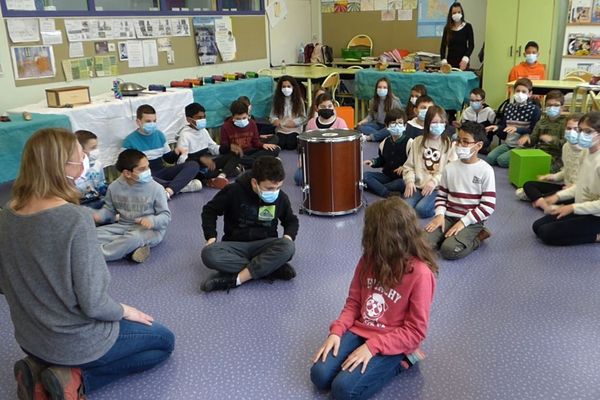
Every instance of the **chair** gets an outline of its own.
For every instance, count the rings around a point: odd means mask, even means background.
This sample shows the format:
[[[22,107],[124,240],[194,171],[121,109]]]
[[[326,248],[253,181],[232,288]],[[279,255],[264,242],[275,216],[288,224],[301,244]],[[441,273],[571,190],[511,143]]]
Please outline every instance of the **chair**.
[[[364,48],[369,50],[369,54],[371,54],[373,45],[373,42],[371,38],[367,35],[361,34],[355,36],[349,41],[347,45],[347,49],[357,49]]]
[[[580,81],[584,83],[588,83],[592,80],[593,74],[587,71],[583,70],[575,70],[566,74],[562,79],[562,80],[573,81]]]
[[[313,63],[315,64],[311,64],[311,67],[323,68],[327,68],[327,65],[320,63]]]
[[[321,87],[331,92],[331,95],[334,103],[338,103],[335,97],[335,95],[340,83],[340,76],[338,72],[333,72],[325,78],[325,79],[321,85]]]
[[[339,107],[335,107],[335,110],[337,117],[342,118],[346,123],[349,129],[353,129],[355,125],[355,117],[354,108],[349,106],[343,106]]]

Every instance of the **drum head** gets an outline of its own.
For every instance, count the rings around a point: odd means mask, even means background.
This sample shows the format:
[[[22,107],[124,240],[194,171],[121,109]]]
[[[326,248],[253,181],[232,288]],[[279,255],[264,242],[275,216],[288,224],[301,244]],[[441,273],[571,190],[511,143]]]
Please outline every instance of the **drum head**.
[[[303,133],[298,136],[298,140],[309,142],[341,142],[346,141],[359,140],[361,136],[359,132],[353,130],[341,129],[326,129],[322,130],[315,130],[307,131]]]

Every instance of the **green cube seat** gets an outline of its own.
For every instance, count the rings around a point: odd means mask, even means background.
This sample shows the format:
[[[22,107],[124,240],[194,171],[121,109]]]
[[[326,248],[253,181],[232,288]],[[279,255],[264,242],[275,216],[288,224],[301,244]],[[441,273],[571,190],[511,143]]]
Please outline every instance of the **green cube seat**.
[[[509,181],[517,187],[521,188],[525,182],[537,180],[537,176],[547,174],[550,172],[551,156],[547,153],[539,149],[513,149],[510,154],[509,171]]]

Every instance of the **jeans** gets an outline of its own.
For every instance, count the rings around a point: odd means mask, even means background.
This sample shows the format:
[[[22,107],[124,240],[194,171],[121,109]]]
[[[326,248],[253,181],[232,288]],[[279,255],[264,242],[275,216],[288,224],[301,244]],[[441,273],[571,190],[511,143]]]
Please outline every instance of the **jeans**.
[[[295,171],[294,176],[294,181],[297,186],[302,186],[304,180],[303,179],[303,175],[302,168],[299,168]]]
[[[390,192],[403,192],[405,188],[404,180],[399,176],[395,179],[393,179],[381,172],[365,172],[363,177],[364,182],[367,186],[367,189],[381,197],[388,197]]]
[[[295,246],[294,242],[286,238],[269,238],[248,242],[243,242],[227,241],[217,242],[204,247],[201,253],[201,257],[204,264],[207,268],[230,274],[237,274],[245,268],[248,268],[253,279],[259,279],[268,275],[278,269],[291,259],[295,252]]]
[[[439,249],[441,257],[448,260],[456,260],[467,256],[480,246],[480,240],[476,238],[483,228],[483,223],[476,223],[467,226],[455,235],[446,238],[445,233],[456,223],[461,219],[446,216],[444,219],[445,223],[444,232],[439,228],[434,231],[427,234],[427,238],[434,249]]]
[[[101,246],[101,250],[104,256],[106,261],[120,260],[140,247],[147,246],[153,247],[159,244],[163,239],[166,233],[166,228],[161,230],[147,229],[138,224],[132,225],[128,225],[120,223],[114,223],[97,227],[97,236]]]
[[[195,178],[199,171],[199,164],[194,161],[187,161],[182,164],[152,170],[152,175],[157,182],[166,188],[170,188],[176,194],[180,192],[189,182]]]
[[[437,191],[435,189],[429,196],[423,196],[420,189],[416,187],[415,193],[410,197],[404,199],[410,206],[414,208],[419,218],[430,218],[434,216],[435,212],[435,200],[437,195]]]
[[[488,153],[487,158],[487,162],[491,165],[497,165],[503,168],[508,168],[510,159],[510,152],[512,148],[505,144],[501,144]]]
[[[372,141],[377,141],[379,142],[383,140],[388,136],[389,136],[389,132],[385,126],[381,124],[376,121],[372,121],[359,126],[358,130],[362,133],[369,136]]]
[[[390,356],[376,355],[371,358],[364,374],[361,373],[362,363],[352,372],[341,370],[341,366],[347,357],[357,348],[366,343],[364,339],[349,331],[342,336],[337,357],[333,356],[331,351],[324,362],[318,360],[312,367],[310,373],[311,381],[320,390],[331,390],[332,397],[337,400],[348,399],[367,399],[376,393],[390,380],[401,372],[402,368],[400,363],[405,358],[403,354]]]
[[[555,215],[547,215],[535,221],[532,228],[535,234],[547,245],[562,246],[595,243],[600,235],[600,217],[592,215],[582,215],[570,214],[563,218],[557,219]]]

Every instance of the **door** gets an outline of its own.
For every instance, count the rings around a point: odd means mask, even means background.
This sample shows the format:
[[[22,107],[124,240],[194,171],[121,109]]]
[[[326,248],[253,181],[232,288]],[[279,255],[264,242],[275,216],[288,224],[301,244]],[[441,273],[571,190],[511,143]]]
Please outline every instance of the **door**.
[[[287,64],[291,64],[297,62],[300,45],[304,45],[310,42],[312,33],[311,14],[311,0],[287,0],[280,3],[285,3],[287,7],[287,17],[273,28],[268,21],[269,37],[270,59],[271,65],[281,65],[283,60]],[[269,0],[265,2],[266,6],[277,0]]]
[[[519,9],[519,0],[488,0],[487,6],[483,82],[486,93],[486,102],[494,108],[497,108],[506,97],[507,92],[506,87],[507,78],[511,69],[515,63],[515,59],[518,15]]]
[[[524,60],[524,50],[525,44],[529,41],[534,41],[538,43],[540,52],[539,55],[539,62],[546,65],[547,79],[552,55],[552,33],[554,22],[554,15],[555,7],[554,0],[520,0],[519,5],[519,18],[517,28],[517,33],[516,44],[517,48],[516,57],[516,63],[520,62]]]

